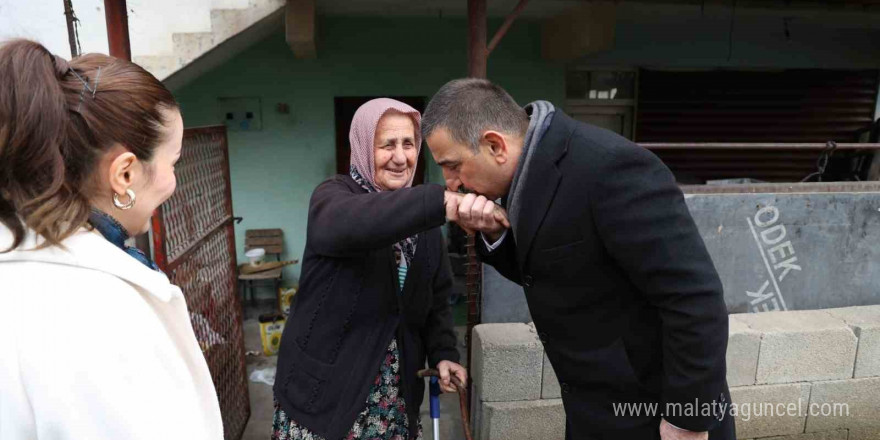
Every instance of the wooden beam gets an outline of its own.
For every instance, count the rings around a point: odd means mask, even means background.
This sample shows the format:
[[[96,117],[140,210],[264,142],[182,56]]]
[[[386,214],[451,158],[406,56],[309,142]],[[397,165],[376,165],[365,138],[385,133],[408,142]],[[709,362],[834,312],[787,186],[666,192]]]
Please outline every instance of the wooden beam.
[[[515,20],[521,13],[523,11],[529,0],[520,0],[519,2],[512,12],[508,15],[503,23],[493,37],[487,48],[487,55],[492,53],[491,52],[495,49],[512,25]]]
[[[287,0],[285,14],[285,31],[286,41],[297,58],[306,59],[313,59],[317,57],[315,41],[315,27],[316,17],[315,0]]]
[[[131,61],[131,55],[126,0],[104,0],[106,22],[109,46],[109,52],[111,56]]]
[[[476,78],[487,78],[487,59],[488,55],[487,46],[487,15],[486,0],[468,0],[469,33],[468,58],[468,76]]]
[[[616,20],[616,2],[608,1],[594,1],[581,4],[555,17],[545,20],[542,27],[542,50],[544,58],[555,61],[571,61],[596,52],[613,48]]]
[[[486,78],[488,52],[486,43],[487,37],[487,15],[486,0],[468,0],[468,19],[469,23],[468,36],[468,76],[474,78]],[[465,341],[468,348],[467,357],[468,372],[471,372],[472,361],[471,350],[473,338],[473,328],[481,322],[481,302],[482,266],[477,258],[475,234],[468,234],[466,248],[467,259],[466,270],[466,290],[468,311]],[[472,383],[468,382],[468,392],[472,394]]]

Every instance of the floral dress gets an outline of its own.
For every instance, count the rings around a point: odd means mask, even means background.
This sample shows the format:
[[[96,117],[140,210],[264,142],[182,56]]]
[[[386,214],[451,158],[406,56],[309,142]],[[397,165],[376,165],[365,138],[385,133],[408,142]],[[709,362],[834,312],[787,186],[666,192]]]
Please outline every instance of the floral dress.
[[[380,370],[369,392],[365,409],[357,417],[350,431],[343,439],[347,440],[406,440],[408,436],[408,420],[404,399],[400,392],[400,381],[399,350],[395,338],[389,346]],[[272,440],[325,440],[290,419],[276,401]],[[422,440],[422,426],[418,420],[418,440]]]

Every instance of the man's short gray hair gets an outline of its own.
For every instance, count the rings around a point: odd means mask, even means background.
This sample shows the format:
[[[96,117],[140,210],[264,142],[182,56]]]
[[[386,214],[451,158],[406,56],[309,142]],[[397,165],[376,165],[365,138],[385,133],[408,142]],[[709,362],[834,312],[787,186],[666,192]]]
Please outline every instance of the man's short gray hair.
[[[424,140],[437,128],[445,128],[453,140],[466,144],[475,152],[479,152],[479,139],[485,130],[494,130],[517,136],[524,136],[528,128],[529,121],[526,113],[504,89],[485,79],[467,78],[451,81],[442,86],[427,105],[422,118],[422,131]]]

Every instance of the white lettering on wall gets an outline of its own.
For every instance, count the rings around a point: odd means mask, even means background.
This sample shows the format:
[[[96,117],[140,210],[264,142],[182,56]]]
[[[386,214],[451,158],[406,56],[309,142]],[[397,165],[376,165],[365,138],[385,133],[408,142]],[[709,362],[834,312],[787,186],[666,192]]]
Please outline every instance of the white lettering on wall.
[[[783,296],[778,283],[784,280],[791,271],[802,271],[801,266],[797,264],[797,259],[791,240],[785,241],[787,234],[785,225],[779,222],[780,212],[776,207],[771,205],[760,209],[753,218],[746,218],[767,272],[766,278],[756,291],[746,291],[753,312],[780,310],[787,310]]]

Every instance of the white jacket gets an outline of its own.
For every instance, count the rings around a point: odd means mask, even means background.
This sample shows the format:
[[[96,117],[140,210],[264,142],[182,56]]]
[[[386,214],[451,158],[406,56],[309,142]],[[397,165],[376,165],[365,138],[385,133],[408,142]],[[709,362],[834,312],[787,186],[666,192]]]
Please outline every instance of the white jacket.
[[[23,246],[9,253],[0,253],[0,440],[125,439],[190,439],[222,440],[223,430],[218,400],[208,367],[195,337],[182,292],[161,273],[154,272],[106,240],[97,232],[81,231],[63,242],[67,250],[57,247],[34,250],[36,238],[30,232]],[[0,223],[0,252],[12,243],[12,233]]]

